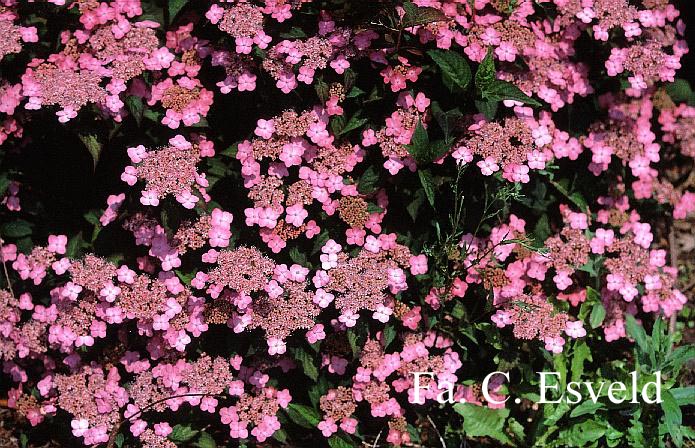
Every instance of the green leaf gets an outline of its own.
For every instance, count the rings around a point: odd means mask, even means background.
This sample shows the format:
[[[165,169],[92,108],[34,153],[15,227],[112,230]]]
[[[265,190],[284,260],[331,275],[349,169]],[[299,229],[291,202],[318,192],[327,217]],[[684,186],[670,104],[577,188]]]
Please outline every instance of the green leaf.
[[[21,219],[19,219],[14,221],[5,223],[0,227],[0,237],[18,238],[25,237],[31,235],[32,231],[33,224]]]
[[[356,446],[347,436],[341,435],[332,435],[327,441],[330,448],[353,448]]]
[[[203,431],[200,436],[194,444],[195,448],[216,448],[217,445],[215,440],[210,433]]]
[[[592,360],[591,352],[589,347],[584,340],[576,340],[572,353],[571,368],[571,381],[577,381],[581,378],[584,371],[584,364],[586,360]]]
[[[290,403],[285,411],[290,419],[295,423],[303,428],[312,429],[316,428],[321,419],[321,417],[317,411],[311,407],[299,404]]]
[[[515,437],[518,444],[524,441],[526,437],[525,434],[525,430],[524,426],[514,419],[515,418],[510,417],[507,422],[507,426],[511,432],[514,437]]]
[[[318,377],[318,370],[315,365],[313,357],[301,347],[297,347],[292,350],[295,359],[302,365],[303,371],[305,375],[314,381],[316,381]]]
[[[499,101],[487,100],[475,100],[474,102],[478,111],[484,114],[487,119],[490,120],[494,119],[499,105]]]
[[[433,50],[426,52],[439,67],[441,72],[444,85],[452,92],[464,92],[471,80],[472,76],[469,64],[464,57],[453,51]]]
[[[668,429],[669,434],[672,438],[677,447],[682,445],[682,435],[680,429],[682,422],[682,412],[678,404],[670,391],[664,390],[662,393],[662,399],[661,406],[664,413],[664,421]]]
[[[355,86],[350,91],[346,96],[346,98],[355,98],[363,95],[367,93],[361,89],[360,88]]]
[[[496,71],[495,67],[492,47],[489,47],[486,55],[479,65],[475,75],[475,85],[478,90],[482,92],[483,91],[496,80]]]
[[[360,113],[355,113],[340,131],[337,135],[341,136],[361,127],[369,121],[369,119],[360,116]]]
[[[325,230],[319,234],[316,238],[313,245],[311,255],[314,255],[318,253],[321,248],[330,238],[328,232]]]
[[[413,200],[405,207],[408,213],[414,222],[417,220],[418,213],[421,207],[425,200],[425,193],[423,189],[418,189],[413,196]]]
[[[293,262],[302,266],[306,266],[307,262],[307,258],[305,254],[302,252],[296,247],[292,247],[289,252],[290,257]]]
[[[644,329],[635,319],[632,315],[626,313],[625,325],[627,333],[631,338],[635,340],[642,352],[646,353],[650,352],[650,345],[646,333]]]
[[[171,432],[167,438],[173,442],[178,443],[188,442],[200,432],[189,425],[184,425],[178,424],[173,427]]]
[[[347,339],[352,351],[354,356],[357,357],[361,351],[362,346],[366,342],[367,338],[368,329],[365,325],[358,325],[352,328],[348,329],[347,334]]]
[[[318,382],[317,382],[310,387],[307,392],[310,400],[315,409],[320,405],[320,397],[326,394],[329,388],[329,384],[325,377],[321,377]]]
[[[433,208],[435,205],[435,188],[432,173],[428,170],[424,170],[420,169],[422,170],[418,170],[419,179],[424,190],[428,201]]]
[[[386,325],[383,331],[383,335],[384,347],[386,349],[392,343],[396,336],[396,330],[394,326],[392,325]]]
[[[186,4],[189,0],[168,0],[168,4],[169,14],[170,20],[173,22],[176,17],[181,10]]]
[[[8,173],[0,173],[0,197],[4,196],[4,195],[8,188],[11,182],[8,176]]]
[[[78,136],[79,138],[88,150],[93,160],[93,166],[96,167],[100,157],[103,147],[95,134],[79,134]]]
[[[670,389],[669,391],[676,401],[679,406],[690,406],[695,405],[695,386],[689,386],[687,387],[682,387]]]
[[[401,24],[402,28],[408,28],[416,26],[424,25],[435,22],[448,20],[447,16],[438,9],[430,7],[419,7],[411,2],[406,2],[402,5],[405,11]]]
[[[330,92],[330,88],[326,82],[321,78],[319,78],[314,85],[315,90],[320,101],[324,104],[329,98]]]
[[[421,120],[418,120],[418,122],[411,138],[411,142],[406,147],[411,155],[417,160],[423,156],[424,156],[429,146],[429,137],[427,131],[423,125]]]
[[[140,127],[143,118],[144,110],[144,106],[143,102],[141,98],[137,96],[131,95],[126,98],[125,103],[130,113],[136,121],[138,127]]]
[[[528,96],[515,85],[509,82],[501,80],[495,80],[482,89],[481,90],[481,95],[484,100],[497,101],[512,100],[535,106],[541,106],[542,104],[536,100]]]
[[[357,191],[363,194],[368,194],[374,192],[377,188],[378,183],[379,179],[379,171],[374,165],[370,165],[360,177],[357,183]]]
[[[596,441],[603,437],[606,431],[606,427],[605,423],[598,422],[594,420],[587,420],[574,425],[570,428],[568,435],[574,446],[583,446]]]
[[[591,328],[594,329],[598,328],[603,322],[606,316],[606,312],[605,308],[600,301],[595,303],[592,309],[589,320]]]
[[[125,439],[124,435],[122,433],[118,433],[116,436],[114,441],[116,446],[119,448],[120,448],[123,446]]]
[[[280,429],[275,432],[272,437],[276,440],[283,444],[287,441],[287,434],[285,430],[284,429]]]
[[[593,288],[589,286],[588,285],[586,289],[587,301],[588,303],[592,303],[601,302],[601,297],[598,291],[597,291]]]
[[[367,209],[368,213],[372,214],[373,213],[381,213],[384,211],[383,208],[382,208],[377,205],[373,203],[369,202],[367,206]]]
[[[281,32],[279,36],[283,39],[304,39],[307,37],[305,33],[301,28],[294,26],[287,32],[283,33],[282,34]]]
[[[145,108],[143,113],[143,117],[147,119],[156,123],[159,123],[163,115],[163,114],[152,109],[146,108]]]
[[[408,151],[418,164],[427,164],[437,159],[447,152],[451,145],[444,140],[438,140],[434,142],[430,142],[428,134],[421,121],[419,121],[411,138],[411,143],[405,146]]]
[[[478,406],[468,403],[458,403],[454,405],[454,410],[464,418],[464,425],[463,429],[466,435],[473,437],[490,437],[504,443],[510,443],[508,436],[503,431],[505,421],[511,410],[505,408],[501,409],[491,409],[484,406]]]
[[[455,124],[463,116],[459,108],[455,108],[445,112],[441,108],[437,101],[433,101],[431,107],[432,113],[444,134],[444,140],[449,143],[453,143],[454,138],[453,131]]]
[[[356,83],[357,79],[357,75],[353,69],[349,68],[345,70],[343,77],[344,77],[344,81],[343,85],[345,91],[349,92],[352,90]]]
[[[673,101],[677,103],[682,102],[686,102],[690,105],[695,105],[695,93],[692,89],[688,81],[684,79],[677,79],[672,83],[666,84],[665,87],[666,92]]]
[[[583,402],[577,406],[571,411],[570,416],[572,418],[579,417],[588,414],[593,414],[597,411],[601,409],[605,409],[605,405],[600,402],[594,402],[590,400]]]
[[[344,116],[335,116],[330,119],[330,123],[331,131],[334,135],[339,135],[341,131],[342,131],[346,124],[346,120]]]

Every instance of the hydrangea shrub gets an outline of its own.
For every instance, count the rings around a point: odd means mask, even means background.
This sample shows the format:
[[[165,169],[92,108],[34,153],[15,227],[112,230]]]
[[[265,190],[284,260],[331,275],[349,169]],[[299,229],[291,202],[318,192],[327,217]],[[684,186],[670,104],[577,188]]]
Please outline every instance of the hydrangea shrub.
[[[283,446],[680,446],[695,435],[686,423],[694,392],[680,372],[694,351],[680,340],[692,314],[673,242],[674,225],[691,221],[695,212],[695,94],[679,73],[689,51],[681,11],[667,0],[323,0],[112,0],[0,1],[0,166],[2,289],[0,293],[1,394],[22,423],[13,430],[24,446],[49,439],[64,446],[146,447]],[[659,370],[666,375],[662,403],[591,404],[538,404],[538,370],[560,371],[559,382],[623,380],[630,371],[642,371],[644,384]],[[493,371],[510,372],[511,380],[482,381]],[[437,400],[451,389],[451,405]],[[418,390],[413,372],[424,373]]]

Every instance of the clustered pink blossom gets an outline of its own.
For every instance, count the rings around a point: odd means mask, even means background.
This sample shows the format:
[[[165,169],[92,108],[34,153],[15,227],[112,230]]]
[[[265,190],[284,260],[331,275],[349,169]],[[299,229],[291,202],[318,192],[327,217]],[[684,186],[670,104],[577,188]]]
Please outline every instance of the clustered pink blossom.
[[[35,425],[62,412],[70,415],[70,432],[86,446],[107,443],[114,431],[126,430],[146,447],[173,447],[167,413],[188,406],[218,416],[231,438],[263,442],[278,434],[292,401],[303,392],[284,377],[302,372],[297,358],[316,356],[318,372],[339,382],[316,396],[321,415],[315,430],[327,438],[337,433],[358,434],[364,412],[388,424],[387,442],[395,446],[411,444],[407,411],[429,402],[455,384],[455,399],[490,407],[474,387],[461,385],[463,364],[453,339],[430,325],[430,316],[454,302],[485,301],[482,291],[491,293],[490,324],[555,355],[562,353],[571,339],[586,337],[589,330],[576,314],[589,294],[585,272],[595,267],[599,300],[607,312],[601,327],[606,343],[626,337],[626,316],[641,312],[672,317],[688,302],[677,286],[677,269],[668,263],[651,222],[637,211],[640,204],[658,202],[677,220],[695,213],[695,192],[676,189],[659,170],[667,145],[684,157],[695,158],[695,106],[664,103],[660,82],[672,82],[687,50],[680,12],[666,1],[588,0],[521,0],[507,13],[496,0],[417,0],[413,4],[437,11],[436,19],[399,30],[420,45],[454,52],[480,63],[490,49],[498,68],[496,75],[544,104],[539,110],[509,99],[499,103],[501,119],[474,112],[454,119],[451,143],[433,162],[434,168],[467,166],[486,179],[525,188],[535,179],[551,178],[555,164],[566,162],[600,180],[619,166],[623,175],[586,208],[570,197],[556,210],[561,227],[550,229],[542,251],[528,249],[532,236],[525,219],[510,213],[481,232],[457,233],[451,255],[457,270],[445,287],[429,281],[438,265],[427,243],[409,247],[389,223],[403,214],[397,191],[409,175],[424,183],[428,172],[410,151],[417,131],[434,132],[439,122],[421,52],[398,49],[381,28],[351,28],[325,10],[300,34],[277,32],[319,2],[274,0],[207,2],[201,17],[182,15],[169,30],[144,16],[140,0],[52,2],[51,11],[71,10],[76,22],[60,32],[58,49],[47,49],[19,64],[18,80],[0,80],[0,145],[21,144],[32,113],[48,109],[66,129],[82,119],[123,124],[142,107],[149,113],[132,121],[151,120],[162,137],[140,135],[119,147],[127,162],[120,172],[121,188],[106,197],[96,219],[101,227],[120,232],[132,247],[119,258],[81,251],[80,238],[55,233],[34,247],[2,240],[0,256],[17,281],[14,290],[0,290],[0,361],[11,384],[8,403]],[[252,117],[252,125],[234,146],[207,124],[219,103],[257,97],[264,85],[283,96],[281,107]],[[381,100],[383,114],[371,124],[342,129],[335,123],[349,123],[347,79],[363,66],[390,96]],[[0,62],[16,57],[43,38],[35,26],[23,26],[17,0],[0,0]],[[570,130],[558,112],[594,93],[593,64],[629,87],[595,97],[603,116],[581,131]],[[8,213],[24,211],[26,184],[9,179],[1,201]],[[214,195],[215,161],[226,156],[237,175]],[[576,46],[581,37],[607,51],[595,61],[581,61]],[[223,333],[235,354],[215,357],[205,345]],[[423,379],[422,402],[416,403],[412,371],[432,373]],[[250,334],[254,350],[246,356],[236,342]],[[360,325],[367,332],[356,351],[350,345]],[[302,96],[306,85],[317,87],[319,100]],[[219,204],[234,193],[233,208]],[[399,6],[395,14],[404,21],[406,12]],[[504,397],[500,383],[492,393]],[[388,341],[387,328],[397,334]]]

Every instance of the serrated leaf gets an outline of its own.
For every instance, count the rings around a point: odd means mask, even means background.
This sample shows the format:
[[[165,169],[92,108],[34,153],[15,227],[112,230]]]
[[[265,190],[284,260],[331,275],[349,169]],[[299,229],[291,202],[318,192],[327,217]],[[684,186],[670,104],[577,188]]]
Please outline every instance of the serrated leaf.
[[[312,408],[301,404],[290,403],[285,411],[290,419],[299,426],[309,429],[315,429],[321,420],[321,418],[318,412]]]
[[[577,340],[575,343],[572,354],[571,367],[571,381],[577,381],[581,378],[584,371],[584,364],[587,360],[591,361],[592,359],[591,352],[589,347],[584,340]]]
[[[383,331],[383,336],[384,346],[385,350],[394,340],[396,336],[396,330],[394,326],[392,325],[386,325]]]
[[[591,328],[595,329],[599,327],[603,322],[606,316],[606,312],[605,308],[601,302],[596,302],[592,308],[589,320]]]
[[[27,221],[20,219],[13,221],[4,223],[0,228],[0,236],[4,238],[6,237],[13,238],[18,238],[25,237],[31,234],[33,225]]]
[[[327,441],[330,448],[354,448],[356,445],[352,443],[350,439],[343,435],[332,435]]]
[[[360,88],[355,86],[349,92],[346,96],[346,98],[355,98],[363,95],[367,93],[361,89]]]
[[[634,316],[626,313],[625,324],[626,332],[631,338],[635,340],[641,350],[646,353],[650,351],[649,342],[645,331],[643,327],[635,320]]]
[[[425,200],[425,194],[424,190],[418,189],[415,193],[412,201],[406,207],[406,209],[413,221],[416,221],[420,207],[421,207]]]
[[[587,420],[577,424],[573,425],[568,432],[568,438],[574,442],[578,446],[585,446],[598,440],[606,433],[606,424],[604,423],[593,420]]]
[[[293,26],[288,32],[280,33],[279,36],[283,39],[304,39],[307,37],[305,32],[300,28],[295,26]]]
[[[411,138],[411,143],[405,146],[409,153],[415,160],[419,164],[425,164],[430,163],[443,155],[450,149],[450,145],[444,140],[438,140],[434,142],[430,142],[428,134],[421,121],[418,122]]]
[[[695,358],[695,345],[686,345],[677,348],[667,356],[666,361],[667,365],[671,368],[673,372],[677,374],[685,363]],[[693,389],[693,398],[695,401],[695,389]]]
[[[319,252],[319,251],[325,244],[330,238],[329,233],[325,230],[318,235],[318,236],[314,242],[314,245],[312,246],[312,250],[311,254],[314,255]]]
[[[453,129],[455,122],[463,116],[459,108],[455,108],[448,111],[444,112],[436,101],[432,101],[431,108],[434,117],[444,134],[444,140],[449,143],[453,143],[454,136],[453,135]]]
[[[371,193],[375,191],[377,187],[379,180],[379,171],[374,165],[370,165],[360,177],[357,183],[357,189],[359,193],[366,194]]]
[[[540,107],[542,104],[538,101],[528,96],[515,85],[509,82],[501,80],[494,80],[483,88],[481,88],[481,95],[484,100],[497,101],[512,100]]]
[[[144,106],[143,102],[141,98],[137,96],[131,95],[126,98],[125,103],[131,115],[135,120],[139,128],[143,118],[144,110]]]
[[[314,381],[318,379],[319,374],[315,364],[312,356],[301,347],[297,347],[292,350],[295,360],[299,362],[305,375]]]
[[[598,301],[600,302],[601,301],[601,297],[599,293],[593,288],[589,286],[587,286],[586,291],[586,296],[587,300],[589,303],[593,303]]]
[[[197,448],[216,448],[217,446],[216,442],[212,435],[207,432],[202,432],[199,437],[193,445]]]
[[[588,400],[581,403],[573,409],[569,416],[572,418],[576,418],[588,414],[593,414],[597,411],[601,409],[605,409],[605,405],[600,402],[595,402]]]
[[[344,128],[346,124],[346,122],[345,117],[341,116],[335,116],[330,119],[330,123],[331,131],[334,135],[339,135],[340,133]]]
[[[467,436],[476,437],[490,437],[498,441],[509,444],[510,440],[503,430],[505,421],[511,410],[505,408],[501,409],[491,409],[484,406],[479,406],[468,403],[458,403],[454,405],[454,410],[464,418],[463,429]]]
[[[489,120],[493,120],[496,114],[499,105],[499,101],[487,100],[475,100],[474,102],[478,111],[484,115]]]
[[[357,129],[361,127],[369,121],[368,118],[361,117],[359,113],[355,113],[345,125],[336,135],[341,136],[353,130]]]
[[[467,88],[472,76],[470,66],[464,57],[453,51],[433,50],[426,52],[437,65],[441,72],[443,81],[446,87],[452,92],[463,92]]]
[[[293,262],[302,266],[306,266],[307,262],[307,258],[305,254],[302,252],[296,247],[292,247],[289,252],[290,257]]]
[[[669,390],[664,390],[662,393],[662,399],[661,406],[664,413],[664,421],[668,430],[669,434],[673,439],[673,440],[677,447],[682,445],[682,435],[680,429],[682,422],[682,410]]]
[[[695,105],[695,93],[692,89],[688,81],[684,79],[676,79],[673,83],[669,83],[664,86],[667,93],[672,100],[677,103],[680,102],[686,102],[690,105]]]
[[[485,90],[492,82],[496,80],[496,72],[492,47],[490,47],[484,58],[481,62],[475,74],[475,85],[478,90],[481,91]]]
[[[172,432],[168,435],[168,439],[176,443],[181,443],[190,441],[194,437],[200,432],[189,425],[183,425],[179,424],[172,427]]]
[[[11,181],[10,180],[7,173],[1,173],[0,176],[0,197],[3,197],[9,186]]]
[[[373,203],[369,202],[367,205],[367,209],[368,213],[372,214],[373,213],[381,213],[385,210],[379,206]]]
[[[430,142],[429,137],[427,131],[422,123],[419,119],[418,122],[411,138],[410,144],[406,146],[410,153],[416,160],[422,156],[426,152]]]
[[[154,110],[153,109],[145,108],[143,114],[143,118],[145,118],[156,123],[159,123],[163,115],[161,113]]]
[[[95,168],[98,163],[103,146],[102,145],[95,134],[79,134],[78,136],[89,152],[92,157],[93,161],[93,165]]]
[[[428,201],[433,208],[435,205],[435,196],[433,176],[429,170],[422,170],[418,170],[419,178],[424,191]]]
[[[411,2],[406,2],[402,5],[405,11],[401,24],[402,28],[408,28],[427,24],[440,21],[448,20],[447,16],[438,9],[430,7],[419,7]]]
[[[695,386],[684,387],[674,388],[669,390],[671,394],[674,398],[679,406],[691,406],[695,405]]]
[[[170,20],[173,22],[176,17],[181,10],[188,2],[188,0],[168,0],[168,7]]]
[[[285,430],[283,429],[279,429],[273,433],[273,438],[283,444],[287,441],[287,434]]]
[[[320,101],[324,103],[328,100],[329,96],[330,89],[327,83],[321,79],[318,79],[314,85],[315,90]]]

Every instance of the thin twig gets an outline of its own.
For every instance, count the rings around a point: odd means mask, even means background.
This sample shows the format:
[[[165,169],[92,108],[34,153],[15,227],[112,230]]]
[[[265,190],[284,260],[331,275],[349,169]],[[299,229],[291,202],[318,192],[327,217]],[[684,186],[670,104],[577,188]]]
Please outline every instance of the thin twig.
[[[678,255],[679,257],[678,245],[676,241],[675,232],[672,225],[669,233],[670,259],[672,267],[676,270],[676,279],[677,281],[678,265]],[[677,313],[673,313],[670,317],[668,330],[669,334],[675,333],[677,321]]]
[[[428,420],[436,432],[440,442],[443,448],[447,448],[446,444],[441,434],[433,420],[429,414],[428,413],[427,418]]]
[[[382,428],[377,435],[372,446],[372,448],[376,448],[378,446],[378,442],[383,432],[383,428]]]
[[[0,259],[2,262],[5,279],[8,286],[8,288],[13,298],[15,298],[7,266],[6,261],[2,252],[2,248],[4,245],[4,241],[1,236],[0,239]]]

